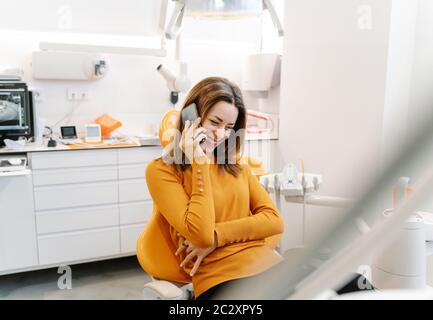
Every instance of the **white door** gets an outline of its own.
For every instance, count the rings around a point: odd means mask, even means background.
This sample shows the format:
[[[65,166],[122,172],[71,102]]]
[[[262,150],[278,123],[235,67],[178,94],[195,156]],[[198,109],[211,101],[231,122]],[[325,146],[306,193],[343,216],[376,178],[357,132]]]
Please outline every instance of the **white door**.
[[[16,176],[0,176],[0,273],[4,271],[29,267],[38,265],[35,223],[35,218],[33,201],[32,182],[31,174]]]

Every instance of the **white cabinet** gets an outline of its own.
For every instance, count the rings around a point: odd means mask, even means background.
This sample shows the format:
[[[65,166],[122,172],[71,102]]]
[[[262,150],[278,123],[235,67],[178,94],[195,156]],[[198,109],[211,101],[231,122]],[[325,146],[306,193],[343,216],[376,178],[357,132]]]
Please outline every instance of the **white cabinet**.
[[[90,207],[67,209],[61,209],[44,211],[36,213],[37,229],[38,234],[44,234],[64,232],[97,228],[100,228],[117,226],[119,222],[119,209],[117,205]]]
[[[30,174],[18,176],[0,176],[0,274],[1,271],[32,267],[38,264],[37,248],[35,222],[33,203],[32,178]]]
[[[119,165],[131,164],[148,163],[154,159],[158,158],[162,155],[162,151],[161,147],[148,147],[144,148],[132,148],[118,149],[118,161]]]
[[[98,205],[114,204],[118,202],[118,186],[116,181],[111,182],[64,185],[45,187],[35,187],[35,206],[36,210],[49,210],[63,208],[83,206]]]
[[[44,265],[73,262],[79,260],[92,259],[116,255],[120,253],[119,227],[103,229],[50,235],[38,237],[39,253],[40,264]]]
[[[31,153],[31,167],[35,170],[45,169],[66,168],[97,167],[108,165],[117,165],[117,155],[116,150],[103,150],[79,150],[61,151],[37,152]]]
[[[0,177],[0,274],[5,274],[62,264],[75,263],[135,254],[137,238],[144,229],[154,207],[145,180],[145,171],[148,163],[161,155],[161,147],[138,147],[131,148],[32,152],[28,153],[31,174],[24,176]]]
[[[120,202],[137,201],[143,201],[151,199],[144,177],[140,179],[134,179],[123,181],[119,181],[119,198]]]
[[[144,147],[140,148],[126,148],[98,150],[82,150],[33,153],[31,159],[34,178],[34,198],[39,249],[40,264],[55,264],[117,255],[134,254],[138,237],[143,230],[152,210],[152,203],[145,180],[145,171],[148,163],[161,155],[161,147]]]
[[[63,184],[90,182],[100,182],[117,180],[117,166],[103,166],[97,167],[85,167],[61,169],[57,169],[37,170],[33,172],[33,182],[34,186],[43,186]]]

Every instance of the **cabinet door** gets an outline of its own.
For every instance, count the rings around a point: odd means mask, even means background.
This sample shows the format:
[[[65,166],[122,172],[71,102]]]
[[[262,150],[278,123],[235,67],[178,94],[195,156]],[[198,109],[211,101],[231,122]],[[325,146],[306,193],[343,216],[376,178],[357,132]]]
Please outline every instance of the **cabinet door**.
[[[123,226],[120,228],[121,240],[121,252],[124,253],[135,253],[136,251],[137,241],[140,235],[144,230],[145,226],[145,224],[135,224],[137,225]]]
[[[112,256],[120,254],[120,235],[118,226],[113,228],[97,229],[75,232],[63,233],[41,236],[38,237],[40,265],[48,265],[52,264],[76,262],[82,260]]]
[[[118,203],[118,186],[116,181],[110,181],[112,182],[90,183],[63,185],[57,185],[45,187],[35,187],[35,206],[37,211],[76,207],[93,206],[116,204]]]
[[[148,163],[162,155],[162,147],[143,147],[141,148],[136,148],[118,149],[118,163],[121,165],[129,164],[144,163]]]
[[[33,204],[32,181],[31,175],[25,175],[21,176],[0,176],[0,272],[8,270],[30,267],[38,264],[37,251],[35,221],[35,217]]]
[[[104,166],[117,165],[117,152],[114,150],[70,150],[68,151],[58,151],[36,152],[31,153],[30,164],[31,162],[31,168],[36,170],[45,169],[68,168],[74,168],[98,166],[99,167]]]

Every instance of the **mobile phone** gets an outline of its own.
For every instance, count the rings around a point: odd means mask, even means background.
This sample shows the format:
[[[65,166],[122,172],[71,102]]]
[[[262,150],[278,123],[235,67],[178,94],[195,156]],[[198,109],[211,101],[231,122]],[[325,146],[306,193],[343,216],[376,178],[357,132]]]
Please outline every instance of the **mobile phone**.
[[[189,120],[191,124],[198,118],[198,113],[197,108],[195,103],[192,103],[181,110],[181,118],[185,127],[185,121]],[[205,139],[207,138],[203,138],[202,141],[199,142],[202,143],[207,140]]]
[[[198,117],[198,113],[197,108],[195,103],[192,103],[181,110],[181,115],[184,126],[185,124],[185,123],[188,119],[192,124]]]

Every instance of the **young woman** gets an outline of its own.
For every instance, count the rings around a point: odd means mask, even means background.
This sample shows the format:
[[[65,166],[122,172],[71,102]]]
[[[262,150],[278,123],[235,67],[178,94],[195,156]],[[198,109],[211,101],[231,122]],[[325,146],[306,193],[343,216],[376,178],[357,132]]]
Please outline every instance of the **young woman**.
[[[146,257],[140,261],[145,271],[157,278],[181,282],[192,281],[196,298],[202,298],[228,281],[258,274],[276,264],[283,259],[265,242],[266,238],[283,232],[283,221],[269,196],[247,165],[243,165],[240,160],[244,131],[246,124],[246,112],[240,89],[226,78],[210,77],[201,81],[191,89],[184,104],[184,108],[194,103],[199,117],[193,122],[180,120],[178,126],[180,138],[173,146],[174,150],[169,154],[181,154],[169,161],[164,157],[152,161],[148,166],[146,172],[146,179],[149,191],[154,203],[152,218],[139,241],[143,242]]]

